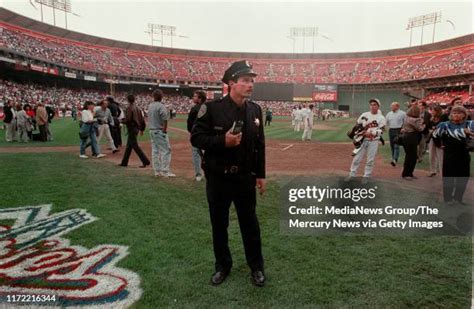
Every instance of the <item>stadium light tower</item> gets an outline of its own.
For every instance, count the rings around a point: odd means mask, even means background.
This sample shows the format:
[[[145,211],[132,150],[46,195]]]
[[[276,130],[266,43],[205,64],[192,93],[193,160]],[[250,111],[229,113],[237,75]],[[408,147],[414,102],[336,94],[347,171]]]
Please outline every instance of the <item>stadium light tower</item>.
[[[436,12],[424,15],[409,18],[408,24],[406,30],[410,30],[410,48],[412,45],[412,36],[413,28],[421,27],[421,41],[420,45],[424,44],[423,43],[424,26],[433,24],[433,30],[432,43],[434,43],[435,36],[436,26],[437,23],[441,23],[441,15],[442,17],[441,11],[437,12]]]
[[[302,38],[303,47],[302,50],[304,53],[305,49],[305,39],[308,37],[312,38],[312,52],[314,53],[315,42],[315,38],[317,37],[319,32],[319,28],[317,27],[291,27],[290,29],[290,33],[288,37],[289,38],[293,40],[293,51],[294,53],[294,49],[296,38]]]
[[[190,38],[188,36],[178,35],[176,31],[177,28],[174,26],[165,25],[148,23],[147,27],[147,31],[144,31],[149,34],[151,38],[151,45],[153,46],[155,41],[161,41],[161,45],[163,48],[164,42],[164,36],[169,36],[170,38],[170,46],[173,47],[173,37],[188,38]],[[155,39],[155,35],[161,35],[161,40]]]
[[[53,22],[56,27],[56,10],[58,10],[64,12],[65,16],[65,27],[67,30],[67,14],[70,13],[77,16],[79,15],[72,13],[71,6],[71,0],[35,0],[35,2],[39,4],[41,9],[41,20],[43,23],[43,6],[49,7],[52,8],[53,12]]]
[[[305,52],[305,38],[310,37],[308,38],[312,38],[312,50],[313,54],[315,51],[315,44],[316,38],[320,36],[325,39],[331,41],[332,41],[332,39],[324,35],[320,35],[318,27],[291,27],[289,32],[290,32],[289,36],[287,36],[287,38],[292,40],[293,42],[293,53],[295,53],[295,47],[296,39],[298,38],[302,38],[303,46],[303,47],[302,51]]]

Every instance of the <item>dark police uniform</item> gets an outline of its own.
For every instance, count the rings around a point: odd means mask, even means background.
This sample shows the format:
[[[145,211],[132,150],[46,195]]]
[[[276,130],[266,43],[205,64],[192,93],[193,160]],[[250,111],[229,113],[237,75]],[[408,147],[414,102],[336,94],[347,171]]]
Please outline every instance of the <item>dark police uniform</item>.
[[[233,201],[237,212],[245,250],[246,260],[252,271],[263,270],[263,259],[261,249],[260,229],[256,214],[256,178],[265,178],[265,146],[262,113],[260,106],[253,102],[247,100],[241,108],[228,95],[224,98],[203,104],[200,109],[192,130],[191,141],[193,146],[204,150],[204,170],[207,182],[206,189],[212,227],[216,271],[228,272],[232,266],[232,259],[228,244],[229,207]],[[225,148],[225,134],[237,120],[243,120],[242,138],[239,146],[229,148]]]

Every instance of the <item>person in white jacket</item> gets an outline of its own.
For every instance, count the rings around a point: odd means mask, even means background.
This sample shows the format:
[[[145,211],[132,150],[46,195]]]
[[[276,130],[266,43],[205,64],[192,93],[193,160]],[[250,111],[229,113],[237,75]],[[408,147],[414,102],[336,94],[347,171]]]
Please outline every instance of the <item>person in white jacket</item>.
[[[355,177],[360,164],[364,156],[367,155],[367,158],[362,183],[364,184],[368,182],[368,180],[372,173],[378,148],[378,145],[386,123],[386,119],[379,110],[380,106],[380,101],[377,99],[372,99],[369,101],[370,111],[361,114],[357,121],[358,123],[363,124],[366,129],[364,135],[365,137],[358,153],[354,157],[351,164],[349,176],[345,179],[348,181]]]
[[[302,141],[310,141],[311,139],[314,122],[314,114],[313,110],[314,106],[313,104],[310,104],[308,109],[306,109],[303,122],[304,124],[304,132],[302,136]]]

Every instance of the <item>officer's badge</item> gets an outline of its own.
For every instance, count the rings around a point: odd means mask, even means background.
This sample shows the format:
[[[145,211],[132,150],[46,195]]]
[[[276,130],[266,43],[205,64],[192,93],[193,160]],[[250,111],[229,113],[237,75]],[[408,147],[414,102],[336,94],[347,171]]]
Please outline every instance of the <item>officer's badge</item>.
[[[200,108],[199,113],[198,111],[197,117],[200,118],[204,116],[207,112],[207,105],[203,104]]]
[[[260,122],[258,118],[255,118],[254,122],[257,128],[258,127],[260,126]]]

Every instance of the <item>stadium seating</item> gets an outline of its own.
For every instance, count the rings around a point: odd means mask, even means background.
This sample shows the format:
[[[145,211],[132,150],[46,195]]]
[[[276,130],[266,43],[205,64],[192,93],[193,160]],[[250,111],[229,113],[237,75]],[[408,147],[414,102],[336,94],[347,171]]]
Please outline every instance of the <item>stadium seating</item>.
[[[0,47],[34,58],[46,60],[53,63],[78,69],[116,75],[142,77],[166,80],[204,82],[219,82],[223,72],[235,59],[186,55],[170,55],[92,45],[87,43],[68,40],[17,28],[9,28],[4,24],[0,29]],[[253,63],[255,71],[259,74],[258,81],[263,82],[296,83],[321,83],[358,84],[405,81],[463,74],[474,72],[474,44],[439,51],[416,54],[374,58],[332,59],[248,59]]]

